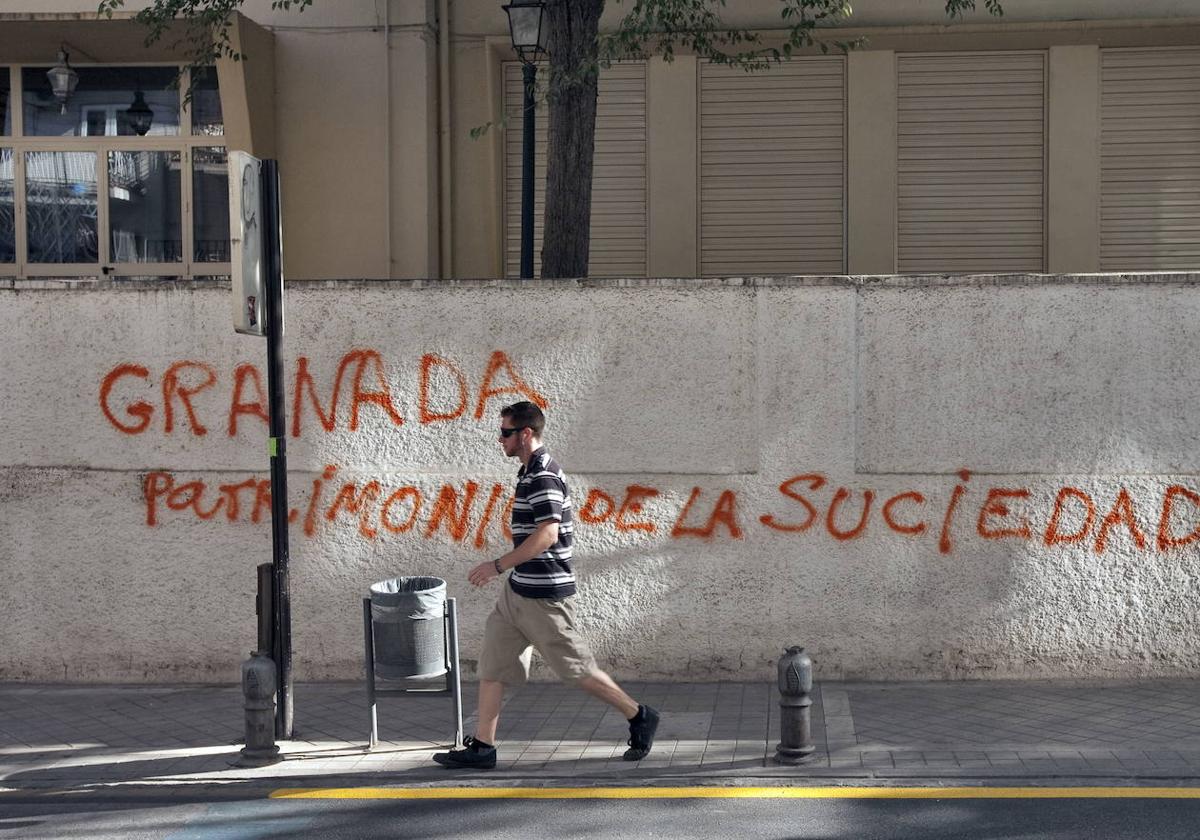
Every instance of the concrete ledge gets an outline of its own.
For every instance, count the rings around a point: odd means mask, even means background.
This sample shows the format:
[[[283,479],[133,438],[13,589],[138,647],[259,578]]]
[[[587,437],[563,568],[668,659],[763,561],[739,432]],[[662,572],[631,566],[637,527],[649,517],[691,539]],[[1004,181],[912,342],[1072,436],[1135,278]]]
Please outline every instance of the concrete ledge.
[[[542,279],[483,278],[473,279],[286,279],[286,287],[296,289],[394,290],[431,291],[454,289],[546,289],[569,288],[585,289],[815,288],[827,287],[848,288],[1012,287],[1169,285],[1200,285],[1200,272],[1157,272],[1153,273],[1030,274],[842,275],[795,275],[710,278],[620,278]],[[65,290],[179,290],[228,288],[230,281],[223,277],[185,279],[170,277],[88,277],[62,278],[0,278],[0,290],[21,291]]]

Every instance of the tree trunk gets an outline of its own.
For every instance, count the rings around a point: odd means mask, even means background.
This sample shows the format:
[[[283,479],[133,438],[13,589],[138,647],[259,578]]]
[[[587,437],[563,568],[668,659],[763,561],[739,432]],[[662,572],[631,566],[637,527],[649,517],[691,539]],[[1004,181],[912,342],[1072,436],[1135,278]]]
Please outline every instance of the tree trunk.
[[[582,278],[588,274],[591,199],[598,81],[596,65],[598,26],[605,0],[551,0],[546,11],[549,34],[550,71],[548,114],[547,176],[541,274],[542,278]]]

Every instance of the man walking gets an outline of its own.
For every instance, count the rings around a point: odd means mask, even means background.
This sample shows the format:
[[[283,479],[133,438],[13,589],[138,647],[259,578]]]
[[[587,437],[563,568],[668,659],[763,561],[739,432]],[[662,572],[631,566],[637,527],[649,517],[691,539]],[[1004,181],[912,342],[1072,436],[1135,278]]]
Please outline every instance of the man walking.
[[[495,737],[505,687],[521,686],[528,678],[531,650],[534,646],[559,678],[582,689],[619,710],[629,722],[630,735],[624,760],[638,761],[651,751],[660,713],[633,700],[608,674],[598,668],[588,645],[577,628],[575,618],[575,578],[571,566],[573,534],[572,506],[564,475],[542,443],[545,415],[534,403],[524,401],[502,408],[499,442],[506,456],[521,460],[511,518],[514,550],[471,568],[467,579],[478,587],[512,570],[486,623],[479,673],[478,721],[475,736],[465,738],[465,748],[434,755],[434,760],[443,766],[484,769],[495,768],[497,757]]]

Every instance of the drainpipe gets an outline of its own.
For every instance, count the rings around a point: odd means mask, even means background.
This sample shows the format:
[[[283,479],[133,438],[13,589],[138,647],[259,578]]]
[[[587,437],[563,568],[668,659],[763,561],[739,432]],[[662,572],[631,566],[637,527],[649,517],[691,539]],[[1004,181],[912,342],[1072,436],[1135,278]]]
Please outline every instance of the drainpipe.
[[[450,0],[438,0],[438,29],[439,131],[439,257],[440,277],[448,279],[454,277],[452,249],[452,163],[450,98],[451,94],[450,73]]]
[[[394,276],[393,253],[392,206],[394,199],[394,191],[392,177],[392,81],[390,45],[390,10],[391,0],[383,0],[384,11],[383,34],[385,65],[385,83],[383,87],[385,99],[384,107],[385,121],[385,171],[386,196],[385,205],[386,277],[390,279]]]

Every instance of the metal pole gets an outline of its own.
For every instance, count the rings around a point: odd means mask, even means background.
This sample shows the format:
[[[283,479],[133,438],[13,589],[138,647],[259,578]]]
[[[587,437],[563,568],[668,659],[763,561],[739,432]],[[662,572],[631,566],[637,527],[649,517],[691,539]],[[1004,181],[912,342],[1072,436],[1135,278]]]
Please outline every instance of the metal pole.
[[[370,730],[368,741],[368,751],[378,745],[377,706],[374,661],[373,624],[370,598],[363,598],[364,653]]]
[[[529,279],[533,276],[534,177],[535,131],[535,89],[536,65],[530,62],[523,64],[524,95],[523,100],[523,136],[521,211],[521,251],[520,278]]]
[[[256,599],[256,610],[258,621],[258,645],[257,650],[269,655],[274,649],[273,638],[274,616],[273,600],[274,576],[274,567],[272,563],[264,563],[257,566],[258,578],[258,587]]]
[[[262,165],[262,184],[264,239],[264,276],[268,358],[269,438],[273,563],[273,654],[278,674],[278,701],[276,715],[276,738],[291,739],[293,731],[292,657],[290,604],[286,435],[282,344],[284,323],[283,300],[282,251],[278,165],[276,160],[263,160]]]
[[[462,747],[464,742],[462,698],[461,693],[461,677],[459,667],[459,647],[456,604],[456,599],[451,598],[446,601],[446,616],[448,644],[449,649],[448,664],[452,677],[452,682],[450,686],[454,708],[456,729],[455,738],[455,747]]]

